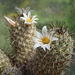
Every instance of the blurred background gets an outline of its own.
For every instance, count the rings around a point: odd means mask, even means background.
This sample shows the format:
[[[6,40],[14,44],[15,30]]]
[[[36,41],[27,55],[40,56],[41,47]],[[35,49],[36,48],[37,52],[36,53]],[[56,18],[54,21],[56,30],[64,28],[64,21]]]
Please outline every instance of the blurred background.
[[[70,31],[74,31],[72,32],[75,33],[75,4],[75,0],[0,0],[0,48],[4,49],[7,54],[10,53],[11,56],[12,54],[12,49],[10,49],[10,46],[6,43],[9,43],[9,31],[6,25],[6,22],[3,16],[5,15],[8,16],[13,17],[11,16],[15,15],[16,10],[15,8],[16,6],[20,8],[23,8],[30,7],[31,10],[36,10],[32,13],[36,15],[37,15],[38,19],[39,17],[38,24],[39,24],[38,28],[40,28],[44,25],[51,23],[49,22],[51,21],[55,22],[56,21],[66,22],[66,24],[68,27]],[[68,70],[68,75],[75,75],[75,65],[71,65],[74,67],[71,67],[69,71]],[[73,33],[73,37],[75,40],[75,34],[74,35]],[[6,41],[7,39],[8,41],[8,42]],[[75,59],[75,57],[72,58]]]

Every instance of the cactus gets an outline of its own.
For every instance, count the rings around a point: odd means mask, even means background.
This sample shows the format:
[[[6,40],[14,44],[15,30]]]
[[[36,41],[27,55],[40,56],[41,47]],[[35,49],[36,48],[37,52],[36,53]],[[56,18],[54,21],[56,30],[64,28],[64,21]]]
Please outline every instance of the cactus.
[[[66,68],[70,66],[72,56],[73,52],[73,41],[74,41],[70,35],[66,27],[67,26],[62,25],[64,26],[57,25],[53,25],[55,24],[51,25],[49,32],[55,31],[54,36],[58,38],[59,40],[55,42],[52,42],[51,45],[51,50],[47,50],[47,48],[44,52],[43,48],[39,47],[37,47],[36,52],[33,58],[27,63],[26,68],[32,72],[33,74],[34,75],[65,75],[66,72],[65,71]]]
[[[1,75],[22,75],[21,71],[17,68],[15,67],[10,67],[12,68],[8,68],[3,71]]]
[[[17,64],[18,63],[22,63],[22,64],[27,62],[24,60],[31,59],[29,58],[33,55],[31,54],[35,54],[33,53],[36,51],[32,50],[33,44],[32,40],[33,34],[34,29],[35,31],[35,27],[29,26],[31,27],[19,27],[11,28],[10,32],[11,34],[10,38],[11,37],[12,46],[16,52],[15,58],[14,58]]]
[[[11,61],[10,60],[6,55],[2,49],[0,49],[0,75],[1,75],[1,73],[4,69],[12,67]]]
[[[20,64],[25,64],[32,56],[32,54],[36,53],[34,52],[36,51],[32,50],[33,44],[34,44],[32,40],[33,36],[34,38],[34,33],[36,29],[35,23],[38,23],[34,20],[38,20],[39,19],[35,18],[37,16],[33,16],[32,17],[31,12],[30,13],[28,9],[26,13],[17,14],[19,15],[15,17],[17,18],[14,20],[14,21],[9,18],[5,16],[4,15],[5,18],[8,22],[10,26],[10,36],[11,44],[13,48],[15,51],[14,59],[15,63],[19,65]],[[24,13],[24,9],[20,10],[22,9],[18,8],[20,11],[21,13],[23,11]]]
[[[8,23],[9,23],[10,27],[10,38],[12,47],[15,51],[15,54],[13,59],[15,62],[15,64],[20,65],[25,65],[25,70],[30,72],[31,74],[36,75],[64,75],[66,74],[65,69],[70,65],[72,58],[71,60],[73,53],[73,45],[74,41],[71,36],[68,30],[65,25],[62,25],[62,27],[59,23],[59,25],[51,23],[53,24],[51,25],[50,23],[50,30],[47,31],[46,27],[45,27],[41,30],[43,31],[42,34],[43,34],[42,38],[40,33],[36,31],[36,28],[35,23],[38,23],[34,20],[38,20],[39,19],[35,18],[37,16],[32,16],[30,10],[29,12],[29,8],[25,10],[22,8],[23,9],[15,8],[18,9],[20,11],[20,15],[19,13],[15,18],[14,21],[9,18],[5,16],[4,16]],[[31,40],[35,38],[38,37],[37,39],[33,41]],[[37,36],[39,35],[40,35],[40,38]],[[58,40],[59,41],[54,41],[54,40]],[[45,33],[49,33],[49,35],[47,34]],[[54,37],[51,36],[53,35]],[[38,39],[42,39],[40,40]],[[33,46],[34,44],[34,48]],[[35,34],[36,33],[38,34]],[[56,37],[58,38],[55,38]]]

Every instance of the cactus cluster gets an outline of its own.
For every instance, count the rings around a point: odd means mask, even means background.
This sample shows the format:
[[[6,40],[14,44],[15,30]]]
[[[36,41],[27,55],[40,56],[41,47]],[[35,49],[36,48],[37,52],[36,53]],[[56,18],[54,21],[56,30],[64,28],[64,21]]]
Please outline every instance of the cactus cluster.
[[[65,75],[65,69],[70,66],[71,61],[73,53],[73,50],[74,46],[73,48],[74,41],[71,36],[69,32],[68,33],[68,29],[65,26],[65,25],[60,26],[60,23],[59,25],[51,23],[52,24],[48,25],[49,28],[47,30],[47,26],[45,26],[42,28],[42,35],[41,33],[37,31],[36,24],[38,23],[35,21],[39,19],[35,17],[37,16],[35,14],[34,17],[31,13],[31,11],[29,7],[25,9],[23,8],[21,9],[17,7],[15,8],[17,9],[19,13],[17,13],[17,17],[16,15],[13,20],[5,16],[4,17],[8,23],[9,25],[10,37],[11,45],[14,51],[15,51],[13,59],[14,63],[12,63],[18,67],[14,69],[11,65],[11,63],[3,62],[5,63],[3,64],[10,64],[6,67],[9,69],[3,69],[2,75],[18,75],[20,74],[16,74],[20,70],[16,70],[20,67],[18,66],[25,66],[25,71],[27,71],[27,69],[30,73],[29,75],[33,74],[34,75]],[[4,59],[4,56],[2,52],[1,55],[1,60],[3,56]],[[3,66],[1,62],[2,67],[0,67],[1,70]],[[6,61],[6,59],[3,60]],[[23,74],[26,75],[28,74]],[[7,61],[9,62],[9,60]],[[11,67],[10,69],[10,65]]]

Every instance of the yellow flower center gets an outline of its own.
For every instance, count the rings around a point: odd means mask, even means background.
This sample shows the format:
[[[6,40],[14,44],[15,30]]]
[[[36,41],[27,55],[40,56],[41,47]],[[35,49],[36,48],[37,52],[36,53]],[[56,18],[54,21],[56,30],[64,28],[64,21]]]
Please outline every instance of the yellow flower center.
[[[42,44],[48,44],[50,41],[51,40],[47,37],[42,38],[42,41],[39,41],[44,43]]]
[[[28,21],[26,22],[31,22],[31,18],[30,18],[26,20]]]

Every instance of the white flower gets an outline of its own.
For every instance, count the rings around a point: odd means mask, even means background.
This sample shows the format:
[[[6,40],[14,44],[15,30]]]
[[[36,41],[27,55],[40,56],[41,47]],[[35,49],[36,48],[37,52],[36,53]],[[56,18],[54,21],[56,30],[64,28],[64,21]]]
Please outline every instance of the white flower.
[[[17,25],[16,22],[9,18],[5,16],[4,17],[6,20],[10,25],[10,26],[15,27]]]
[[[23,15],[25,17],[19,17],[26,22],[23,22],[28,25],[30,25],[38,22],[34,21],[39,19],[35,17],[37,16],[36,15],[32,16],[31,17],[31,13],[29,11],[27,16],[24,12]]]
[[[53,41],[58,40],[58,38],[52,37],[53,33],[54,32],[50,33],[52,34],[48,33],[47,28],[45,25],[42,29],[42,34],[37,31],[34,33],[35,37],[34,39],[33,37],[33,41],[35,44],[33,48],[35,49],[40,46],[41,47],[44,49],[45,52],[46,47],[49,51],[50,49],[50,45],[52,42]]]
[[[17,7],[14,8],[18,10],[17,11],[21,14],[25,13],[28,14],[28,12],[32,12],[34,10],[30,10],[30,7],[28,7],[25,9],[23,8],[21,9]]]

